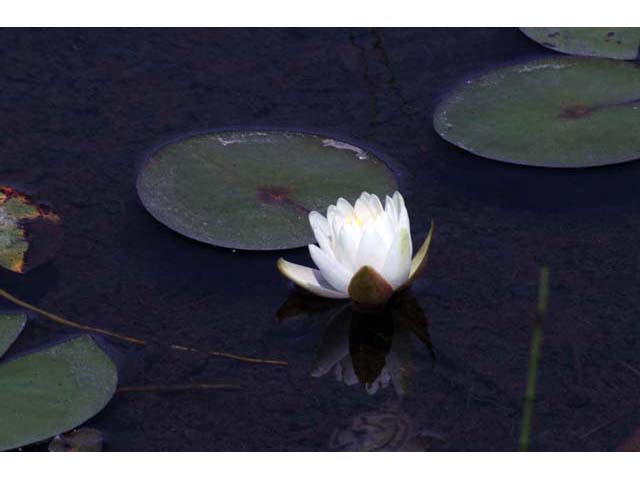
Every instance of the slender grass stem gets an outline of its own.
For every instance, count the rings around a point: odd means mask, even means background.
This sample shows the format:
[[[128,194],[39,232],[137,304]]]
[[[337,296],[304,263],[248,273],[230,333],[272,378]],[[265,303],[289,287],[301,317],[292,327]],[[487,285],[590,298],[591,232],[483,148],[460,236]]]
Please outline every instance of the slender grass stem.
[[[519,451],[528,451],[530,446],[531,429],[536,389],[536,380],[540,354],[540,350],[543,334],[543,326],[547,311],[549,287],[549,270],[547,266],[540,269],[540,275],[538,289],[538,300],[535,320],[533,325],[531,342],[530,347],[529,362],[527,382],[524,398],[521,432],[519,442]]]
[[[175,391],[207,390],[218,389],[239,389],[241,386],[234,384],[183,384],[173,385],[151,384],[146,385],[136,385],[119,387],[116,393],[137,392],[152,392]]]
[[[48,312],[15,297],[4,290],[0,289],[0,296],[17,305],[32,311],[54,322],[68,327],[99,334],[120,340],[121,341],[137,345],[147,345],[148,341],[125,335],[109,330],[85,325],[65,319],[57,315]],[[179,351],[198,353],[203,353],[210,356],[221,357],[254,364],[267,364],[283,366],[289,365],[286,361],[256,358],[218,351],[205,351],[190,347],[171,344],[168,348]]]

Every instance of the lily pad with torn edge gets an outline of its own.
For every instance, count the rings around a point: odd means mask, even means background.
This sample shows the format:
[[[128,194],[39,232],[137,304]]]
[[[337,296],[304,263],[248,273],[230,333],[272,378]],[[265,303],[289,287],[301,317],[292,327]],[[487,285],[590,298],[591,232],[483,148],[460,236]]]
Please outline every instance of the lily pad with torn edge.
[[[318,135],[294,132],[266,131],[229,131],[198,134],[167,145],[154,152],[142,167],[137,180],[138,193],[146,209],[161,223],[186,236],[213,245],[236,249],[257,250],[274,250],[298,247],[314,242],[314,237],[307,217],[311,210],[323,211],[341,196],[353,202],[364,190],[383,197],[397,190],[397,182],[393,172],[378,156],[355,145]]]
[[[0,186],[0,266],[17,273],[25,273],[51,259],[61,244],[62,236],[59,217],[43,206],[35,204],[28,196],[8,186]]]

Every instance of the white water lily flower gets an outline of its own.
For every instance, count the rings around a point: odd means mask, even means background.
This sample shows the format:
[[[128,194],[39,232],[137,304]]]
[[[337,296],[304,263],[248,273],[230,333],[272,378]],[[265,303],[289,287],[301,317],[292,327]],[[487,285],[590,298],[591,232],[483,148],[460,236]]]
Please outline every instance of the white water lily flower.
[[[289,262],[281,258],[278,262],[279,271],[297,285],[319,296],[338,299],[351,298],[357,303],[368,304],[381,304],[386,302],[396,290],[406,287],[423,269],[426,263],[427,253],[433,230],[433,222],[425,242],[412,260],[412,245],[409,218],[402,195],[396,191],[392,197],[386,197],[384,208],[376,195],[363,192],[353,207],[347,200],[340,198],[335,205],[329,206],[326,217],[315,211],[310,212],[309,220],[318,244],[309,245],[309,252],[318,269],[314,269]]]

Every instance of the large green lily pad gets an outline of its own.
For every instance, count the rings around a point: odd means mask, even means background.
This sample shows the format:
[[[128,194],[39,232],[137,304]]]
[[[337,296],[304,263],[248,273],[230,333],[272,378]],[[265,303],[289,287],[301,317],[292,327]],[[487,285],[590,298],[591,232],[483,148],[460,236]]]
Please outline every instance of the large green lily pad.
[[[550,167],[587,167],[618,163],[640,158],[640,68],[634,63],[583,57],[554,56],[505,67],[466,82],[454,90],[436,110],[433,126],[442,137],[459,147],[481,156],[510,163]]]
[[[17,273],[25,273],[49,260],[57,250],[61,243],[62,233],[59,223],[59,217],[43,206],[35,204],[28,196],[8,186],[0,186],[0,266]]]
[[[116,367],[110,359],[94,342],[89,336],[81,336],[50,348],[0,364],[0,447],[0,451],[12,449],[40,441],[69,430],[83,423],[102,409],[115,393],[117,378]],[[0,323],[5,321],[5,317],[0,315]]]
[[[524,27],[520,30],[530,38],[548,48],[565,53],[587,56],[605,57],[615,59],[629,60],[640,58],[640,28],[634,27]]]
[[[292,132],[262,131],[230,131],[195,135],[165,146],[153,153],[142,168],[137,181],[138,193],[144,205],[153,216],[168,227],[190,238],[222,247],[253,250],[271,250],[298,247],[314,241],[308,219],[309,210],[324,210],[341,196],[353,202],[364,191],[386,196],[398,188],[395,177],[386,165],[372,153],[353,145],[322,136]]]

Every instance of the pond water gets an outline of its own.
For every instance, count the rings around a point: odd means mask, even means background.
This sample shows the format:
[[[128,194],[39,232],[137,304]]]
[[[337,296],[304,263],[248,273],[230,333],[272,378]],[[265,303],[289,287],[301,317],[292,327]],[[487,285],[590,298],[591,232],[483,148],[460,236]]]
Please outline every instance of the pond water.
[[[121,386],[233,383],[238,389],[118,393],[104,410],[86,424],[105,433],[109,450],[317,450],[362,448],[426,450],[513,450],[517,448],[539,266],[548,265],[551,273],[549,312],[545,325],[532,436],[532,450],[614,450],[640,426],[640,257],[638,249],[640,163],[582,170],[537,169],[488,161],[449,145],[432,130],[432,114],[442,96],[466,78],[505,63],[554,54],[514,29],[111,29],[0,30],[1,109],[0,180],[50,204],[64,222],[65,242],[54,261],[23,276],[2,271],[0,285],[19,297],[72,320],[153,341],[142,348],[102,338],[98,341],[118,363]],[[427,271],[396,306],[396,316],[386,312],[367,318],[341,303],[315,302],[297,295],[274,267],[282,252],[242,252],[212,247],[180,236],[153,219],[142,206],[134,189],[139,165],[156,146],[185,133],[232,126],[285,127],[329,131],[395,159],[406,170],[400,180],[411,218],[414,243],[423,241],[432,218],[437,222]],[[29,326],[10,352],[21,352],[78,333],[31,314]],[[166,349],[168,342],[287,362],[288,366],[258,365]],[[291,262],[310,264],[306,248],[283,252]],[[365,387],[358,379],[376,380]]]

